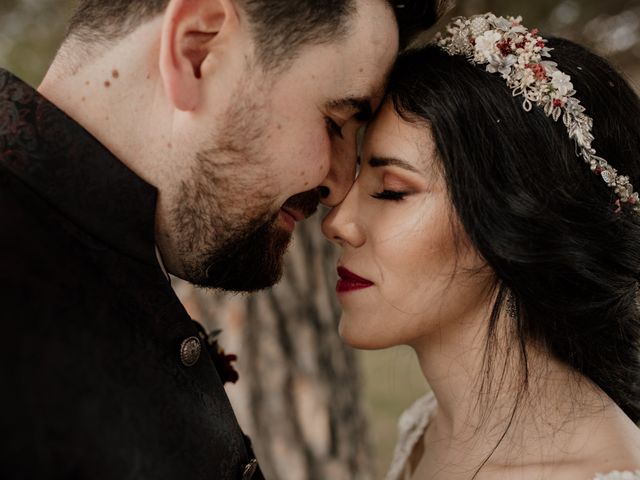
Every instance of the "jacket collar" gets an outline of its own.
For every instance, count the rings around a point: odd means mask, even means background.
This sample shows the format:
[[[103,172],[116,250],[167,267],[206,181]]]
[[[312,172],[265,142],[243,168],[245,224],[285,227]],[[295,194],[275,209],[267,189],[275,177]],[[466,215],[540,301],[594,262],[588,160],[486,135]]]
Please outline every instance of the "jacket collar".
[[[157,190],[136,175],[81,126],[31,87],[7,71],[0,69],[0,166],[8,169],[81,228],[118,251],[149,264],[157,265],[154,228]]]

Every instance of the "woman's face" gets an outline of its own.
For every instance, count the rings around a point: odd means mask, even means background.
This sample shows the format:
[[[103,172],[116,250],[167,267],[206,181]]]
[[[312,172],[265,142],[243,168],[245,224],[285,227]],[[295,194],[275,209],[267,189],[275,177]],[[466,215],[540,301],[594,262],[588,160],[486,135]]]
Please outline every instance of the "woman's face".
[[[359,176],[343,203],[333,209],[323,222],[323,234],[342,248],[342,254],[338,263],[340,278],[336,289],[343,309],[339,330],[343,339],[356,348],[374,349],[403,344],[415,346],[435,332],[443,333],[443,329],[459,326],[487,310],[488,290],[491,274],[485,263],[469,245],[466,237],[455,219],[438,162],[435,144],[428,126],[404,122],[387,101],[367,131]]]

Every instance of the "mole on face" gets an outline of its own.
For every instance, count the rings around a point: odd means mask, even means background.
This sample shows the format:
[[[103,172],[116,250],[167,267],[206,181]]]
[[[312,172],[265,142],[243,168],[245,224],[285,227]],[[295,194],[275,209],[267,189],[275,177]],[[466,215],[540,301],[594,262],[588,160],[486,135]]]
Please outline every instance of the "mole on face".
[[[104,82],[104,86],[107,88],[109,88],[111,86],[111,82],[107,80],[107,81]]]
[[[112,73],[112,77],[115,79],[118,79],[119,77],[119,71],[117,69],[113,69]]]

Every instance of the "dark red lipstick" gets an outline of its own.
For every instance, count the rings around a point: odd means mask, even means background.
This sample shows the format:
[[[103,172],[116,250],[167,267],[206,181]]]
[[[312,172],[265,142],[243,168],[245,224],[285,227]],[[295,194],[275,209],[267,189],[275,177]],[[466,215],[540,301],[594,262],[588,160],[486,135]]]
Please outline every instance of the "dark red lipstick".
[[[341,293],[367,288],[373,285],[373,282],[358,276],[344,267],[338,267],[337,270],[339,277],[336,287],[336,292]]]

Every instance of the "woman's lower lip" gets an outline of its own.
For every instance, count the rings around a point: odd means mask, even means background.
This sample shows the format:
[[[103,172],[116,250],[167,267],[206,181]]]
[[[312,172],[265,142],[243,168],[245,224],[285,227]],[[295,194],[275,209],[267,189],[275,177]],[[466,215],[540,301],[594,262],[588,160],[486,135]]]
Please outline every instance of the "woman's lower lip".
[[[372,283],[364,283],[351,281],[347,280],[339,279],[336,285],[336,293],[344,293],[352,291],[364,289],[372,286]]]

